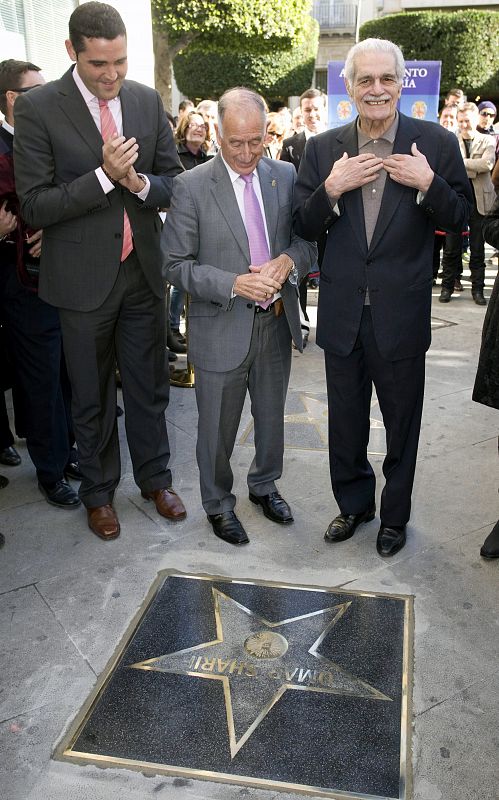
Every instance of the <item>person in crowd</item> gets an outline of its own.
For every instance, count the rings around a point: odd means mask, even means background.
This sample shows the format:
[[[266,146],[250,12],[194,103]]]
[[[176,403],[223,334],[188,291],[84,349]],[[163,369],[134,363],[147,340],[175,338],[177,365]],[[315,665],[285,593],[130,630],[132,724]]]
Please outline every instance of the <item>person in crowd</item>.
[[[461,154],[471,186],[473,198],[473,207],[469,222],[469,237],[470,257],[469,266],[471,274],[471,292],[474,302],[478,305],[486,305],[486,299],[484,295],[485,269],[485,254],[482,227],[484,215],[490,210],[495,198],[495,192],[491,177],[491,173],[495,162],[495,143],[491,135],[479,133],[476,129],[479,115],[477,105],[466,102],[457,110],[458,138]],[[443,275],[440,302],[449,302],[455,282],[462,270],[462,244],[460,239],[451,240],[442,262]]]
[[[39,67],[29,62],[11,59],[0,62],[0,108],[5,118],[0,128],[0,204],[0,274],[0,312],[7,349],[23,412],[27,448],[36,471],[39,488],[48,503],[63,509],[74,509],[80,505],[79,497],[66,478],[81,479],[76,453],[71,449],[74,442],[70,411],[70,396],[62,348],[61,330],[57,310],[38,296],[38,264],[42,243],[42,231],[29,229],[22,220],[15,185],[13,149],[15,139],[14,109],[20,97],[44,84]],[[13,437],[7,425],[0,459],[3,464],[18,465],[22,460],[13,445]]]
[[[180,160],[184,168],[188,170],[209,160],[212,156],[207,155],[210,145],[208,126],[200,113],[192,109],[181,119],[175,135],[175,139]],[[170,325],[167,340],[169,349],[177,353],[186,353],[186,339],[180,331],[180,321],[185,302],[185,293],[172,285],[170,292],[169,317]]]
[[[499,276],[496,277],[483,325],[482,339],[477,372],[472,396],[473,400],[489,407],[499,409]],[[484,217],[483,230],[485,241],[499,250],[499,198],[497,198],[489,214]],[[499,558],[499,519],[482,545],[480,552],[481,556],[487,559]]]
[[[431,339],[432,248],[435,228],[461,233],[471,207],[471,193],[456,137],[433,122],[412,119],[396,111],[406,70],[401,50],[390,41],[369,38],[350,48],[345,65],[345,84],[359,115],[353,122],[311,138],[302,157],[295,193],[295,231],[304,238],[315,241],[327,231],[318,302],[317,342],[325,351],[329,414],[329,446],[332,489],[341,513],[329,524],[324,538],[333,544],[350,538],[360,524],[375,518],[375,475],[367,456],[372,386],[374,382],[386,431],[387,452],[383,466],[385,484],[382,494],[376,549],[382,557],[392,556],[404,546],[410,510],[423,402],[426,351]]]
[[[187,98],[180,101],[178,108],[177,127],[184,117],[188,114],[193,111],[195,107],[193,102]]]
[[[303,118],[303,114],[301,108],[301,106],[297,106],[292,113],[292,122],[293,134],[298,134],[304,131],[305,128]]]
[[[463,90],[459,88],[451,88],[447,93],[444,100],[444,105],[446,106],[458,108],[466,101],[466,96]]]
[[[217,109],[217,105],[216,101],[207,99],[201,101],[198,105],[196,109],[202,116],[208,128],[208,138],[209,144],[207,154],[211,156],[215,155],[218,150],[218,145],[216,131]]]
[[[291,162],[297,171],[304,151],[306,142],[312,137],[325,130],[327,118],[326,95],[318,89],[308,89],[300,96],[300,107],[304,124],[304,130],[284,140],[280,156],[281,160]],[[307,345],[310,329],[310,323],[307,311],[307,290],[309,275],[302,280],[299,288],[300,296],[301,320],[303,340],[303,347]],[[319,268],[323,254],[325,238],[321,236],[318,242]],[[318,267],[314,265],[313,273],[315,277]]]
[[[290,108],[287,106],[282,106],[277,109],[277,113],[281,119],[282,123],[284,127],[284,134],[283,138],[291,136],[294,132],[292,114]]]
[[[267,114],[265,145],[265,155],[270,158],[275,159],[279,159],[286,129],[281,113],[271,112]]]
[[[448,258],[453,258],[453,255],[456,250],[462,251],[462,235],[451,233],[446,234],[445,232],[436,230],[435,234],[433,264],[433,280],[435,285],[440,266],[440,252],[443,247],[443,262],[447,262]],[[453,105],[444,105],[439,116],[439,122],[442,127],[457,135],[458,131],[457,120],[457,107]],[[440,294],[439,302],[449,302],[451,297],[452,291],[463,292],[463,287],[461,281],[462,266],[461,270],[455,275],[451,293]]]
[[[291,365],[291,337],[301,347],[297,292],[297,279],[308,272],[316,256],[316,247],[292,234],[291,209],[295,170],[280,162],[262,157],[265,136],[266,107],[262,98],[249,89],[239,88],[225,92],[218,105],[218,137],[221,150],[212,161],[175,178],[172,202],[163,233],[167,280],[190,294],[188,354],[196,370],[195,390],[199,414],[197,450],[202,502],[215,535],[232,544],[246,544],[250,539],[234,511],[236,500],[230,461],[247,389],[250,393],[255,429],[255,455],[247,477],[250,501],[261,506],[265,516],[277,523],[293,522],[291,509],[275,487],[283,468],[284,432],[284,407]]]
[[[165,290],[161,271],[159,207],[169,207],[173,179],[182,169],[159,95],[150,88],[125,79],[127,70],[126,28],[118,12],[108,4],[89,1],[77,7],[70,16],[67,51],[74,64],[62,78],[18,97],[16,102],[15,171],[22,216],[30,227],[45,229],[40,269],[40,297],[59,310],[66,359],[73,392],[72,410],[82,476],[79,495],[86,508],[89,529],[106,541],[118,537],[121,528],[112,502],[120,477],[120,457],[116,413],[115,362],[120,370],[126,416],[126,430],[135,480],[144,498],[153,500],[159,514],[173,521],[186,517],[184,505],[171,486],[170,452],[164,412],[170,395],[165,353]]]
[[[490,101],[483,101],[478,104],[479,118],[477,126],[477,131],[480,133],[488,134],[494,137],[496,145],[495,153],[496,163],[499,158],[499,133],[494,124],[497,113],[497,107]]]

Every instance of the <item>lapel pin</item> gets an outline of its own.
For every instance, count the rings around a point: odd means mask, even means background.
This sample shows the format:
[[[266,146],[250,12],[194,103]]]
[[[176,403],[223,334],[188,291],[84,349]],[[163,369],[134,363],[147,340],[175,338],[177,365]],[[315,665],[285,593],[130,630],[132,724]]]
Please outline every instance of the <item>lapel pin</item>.
[[[275,188],[277,184],[276,185],[276,181],[274,178],[271,183],[272,188]]]

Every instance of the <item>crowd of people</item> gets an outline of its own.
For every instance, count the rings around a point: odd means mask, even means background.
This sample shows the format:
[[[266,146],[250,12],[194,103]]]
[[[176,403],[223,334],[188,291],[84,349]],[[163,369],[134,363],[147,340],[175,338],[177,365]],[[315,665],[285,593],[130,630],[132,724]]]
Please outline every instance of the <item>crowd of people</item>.
[[[127,439],[136,485],[168,521],[184,520],[187,512],[173,485],[165,410],[169,401],[169,361],[186,352],[196,371],[195,388],[199,419],[196,451],[203,507],[215,536],[235,545],[250,541],[237,514],[230,461],[246,392],[250,394],[255,430],[255,455],[247,476],[249,497],[273,523],[291,524],[292,510],[276,486],[283,469],[285,404],[293,346],[302,352],[308,340],[307,286],[320,272],[317,342],[325,352],[331,485],[340,512],[326,528],[326,543],[341,543],[375,515],[375,475],[367,457],[371,392],[375,386],[386,430],[387,446],[376,549],[381,557],[393,556],[406,542],[422,412],[426,353],[430,343],[431,286],[438,274],[443,245],[441,303],[461,288],[463,247],[469,245],[472,299],[484,306],[484,235],[497,248],[497,203],[493,223],[487,227],[498,181],[499,134],[493,126],[496,110],[493,102],[469,103],[458,88],[447,93],[439,124],[408,118],[396,109],[404,78],[404,55],[392,42],[371,38],[352,47],[345,63],[345,85],[359,116],[351,123],[327,131],[327,98],[318,88],[304,91],[293,114],[286,106],[270,112],[262,96],[242,87],[226,91],[219,100],[181,101],[177,119],[166,113],[156,91],[127,79],[126,29],[118,12],[106,3],[86,2],[72,12],[66,49],[73,64],[61,79],[46,84],[37,65],[12,59],[0,63],[0,244],[0,309],[2,358],[0,404],[0,463],[11,467],[20,464],[2,390],[12,386],[15,434],[24,439],[46,502],[68,510],[84,505],[90,530],[102,540],[116,539],[121,529],[113,502],[121,474],[116,397],[117,373],[122,386]],[[490,405],[497,404],[497,367],[482,354],[479,375]],[[496,288],[487,313],[486,354],[497,331]],[[484,557],[499,557],[499,524],[481,549]],[[188,342],[180,329],[188,296]]]

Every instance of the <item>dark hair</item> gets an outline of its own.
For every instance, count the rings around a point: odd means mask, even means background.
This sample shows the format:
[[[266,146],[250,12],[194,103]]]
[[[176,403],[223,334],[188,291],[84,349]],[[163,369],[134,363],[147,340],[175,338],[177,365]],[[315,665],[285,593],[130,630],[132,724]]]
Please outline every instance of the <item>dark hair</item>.
[[[0,110],[5,116],[7,108],[6,92],[9,90],[17,90],[20,86],[22,77],[26,72],[31,71],[41,72],[41,68],[30,62],[22,61],[13,59],[10,59],[0,62]]]
[[[320,89],[311,88],[302,93],[299,100],[300,106],[301,107],[302,100],[306,99],[310,99],[321,98],[325,107],[326,101],[326,96]]]
[[[181,101],[180,102],[178,108],[179,112],[184,110],[190,106],[194,107],[194,103],[190,100],[189,99],[185,99]]]
[[[101,38],[112,40],[120,36],[126,36],[126,30],[123,20],[115,8],[105,3],[91,1],[84,3],[76,8],[71,15],[69,21],[69,37],[74,49],[77,54],[85,50],[86,46],[85,39],[96,38]]]

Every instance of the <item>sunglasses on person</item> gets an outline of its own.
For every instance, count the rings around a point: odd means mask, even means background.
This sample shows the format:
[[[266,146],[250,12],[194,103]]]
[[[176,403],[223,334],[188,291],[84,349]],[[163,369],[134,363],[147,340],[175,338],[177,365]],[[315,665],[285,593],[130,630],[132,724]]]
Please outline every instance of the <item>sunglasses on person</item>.
[[[495,113],[491,111],[488,111],[484,110],[479,112],[481,116],[485,116],[493,118],[494,116],[495,118]]]

